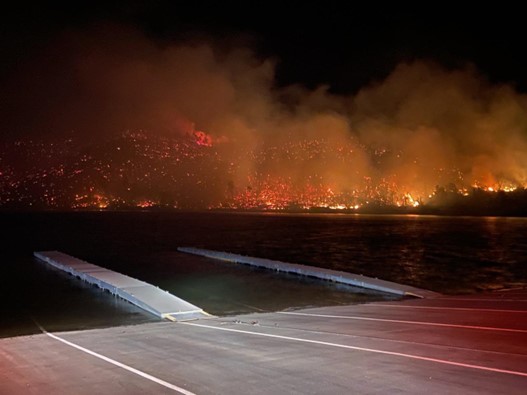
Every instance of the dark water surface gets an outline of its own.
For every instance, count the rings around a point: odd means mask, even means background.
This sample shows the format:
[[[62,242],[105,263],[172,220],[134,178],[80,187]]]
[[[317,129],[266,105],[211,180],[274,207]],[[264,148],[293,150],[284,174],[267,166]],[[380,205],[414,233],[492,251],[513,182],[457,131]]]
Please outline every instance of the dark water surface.
[[[527,218],[347,215],[316,215],[132,212],[88,212],[80,213],[1,213],[0,287],[0,337],[36,332],[35,319],[51,330],[64,330],[146,322],[157,319],[125,302],[67,275],[46,267],[32,257],[32,252],[39,250],[59,250],[90,262],[160,286],[214,314],[227,315],[253,311],[266,311],[290,308],[362,302],[382,299],[388,297],[343,286],[185,255],[175,252],[178,246],[194,246],[358,273],[450,294],[469,293],[526,285],[527,281]]]

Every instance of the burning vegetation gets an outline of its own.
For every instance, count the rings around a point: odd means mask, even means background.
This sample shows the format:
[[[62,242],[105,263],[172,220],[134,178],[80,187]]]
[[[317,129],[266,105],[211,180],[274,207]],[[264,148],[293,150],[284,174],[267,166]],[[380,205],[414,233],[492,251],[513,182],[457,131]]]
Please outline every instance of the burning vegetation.
[[[399,184],[397,178],[373,177],[363,174],[355,174],[356,182],[345,188],[335,182],[331,174],[316,171],[305,175],[302,180],[288,170],[309,167],[310,161],[325,167],[337,160],[353,172],[356,146],[351,143],[336,151],[325,140],[294,141],[278,146],[259,147],[253,151],[241,152],[238,159],[222,156],[221,145],[203,144],[204,133],[172,137],[163,137],[143,131],[125,133],[101,144],[86,145],[71,139],[53,143],[45,143],[32,140],[3,144],[1,153],[0,208],[62,209],[148,209],[157,208],[258,210],[330,212],[436,212],[457,210],[466,213],[511,212],[519,213],[527,206],[527,193],[523,186],[502,185],[498,186],[463,185],[460,170],[437,170],[438,180],[445,179],[445,173],[457,178],[459,187],[452,182],[443,186],[437,185],[426,195]],[[372,161],[381,166],[394,155],[386,151],[362,147]],[[234,182],[240,171],[247,172],[239,166],[250,160],[255,168],[242,183]],[[284,167],[282,174],[273,171],[272,166]]]
[[[0,146],[0,207],[84,209],[152,208],[274,210],[345,210],[351,212],[366,212],[390,208],[416,212],[452,207],[489,209],[502,205],[525,209],[527,178],[527,97],[507,85],[492,85],[471,66],[452,71],[423,60],[399,65],[389,76],[347,96],[331,94],[328,86],[311,90],[298,86],[275,86],[273,60],[259,58],[249,50],[236,48],[220,49],[208,44],[158,46],[136,32],[106,26],[102,32],[73,33],[52,43],[50,49],[31,59],[7,84],[7,95],[11,98],[1,110],[4,140]]]

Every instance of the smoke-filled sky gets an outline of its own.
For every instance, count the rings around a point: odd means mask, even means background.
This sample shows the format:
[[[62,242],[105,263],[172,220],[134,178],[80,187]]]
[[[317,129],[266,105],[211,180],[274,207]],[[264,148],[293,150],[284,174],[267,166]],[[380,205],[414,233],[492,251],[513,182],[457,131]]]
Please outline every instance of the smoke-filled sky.
[[[217,5],[184,6],[175,2],[135,2],[112,6],[97,2],[68,9],[29,6],[6,14],[3,43],[1,128],[3,138],[12,139],[24,136],[57,136],[73,132],[86,139],[101,138],[127,130],[142,129],[164,134],[186,134],[200,129],[210,135],[223,154],[242,161],[236,183],[255,172],[286,175],[294,182],[316,174],[339,191],[363,181],[365,176],[393,181],[410,191],[425,195],[438,184],[465,181],[468,185],[527,184],[527,79],[527,64],[520,38],[521,26],[513,11],[490,10],[480,15],[439,10],[437,14],[344,9],[332,3],[316,6],[299,5],[286,8],[272,4],[221,8]],[[324,157],[324,167],[315,159],[302,161],[302,166],[289,166],[281,160],[255,164],[248,156],[240,160],[239,151],[267,145],[282,145],[291,140],[325,141],[330,150],[353,150],[353,169],[336,154]],[[390,152],[380,163],[373,163],[368,149]]]

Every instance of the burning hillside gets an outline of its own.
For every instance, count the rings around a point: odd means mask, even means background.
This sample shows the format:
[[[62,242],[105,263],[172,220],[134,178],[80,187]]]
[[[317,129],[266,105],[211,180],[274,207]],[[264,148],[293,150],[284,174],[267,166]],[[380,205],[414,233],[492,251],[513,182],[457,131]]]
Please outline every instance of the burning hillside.
[[[492,85],[472,67],[450,70],[424,60],[397,66],[389,76],[347,96],[331,94],[329,87],[274,86],[275,60],[262,59],[246,48],[217,48],[208,44],[158,46],[134,31],[110,26],[99,30],[60,37],[9,81],[7,88],[10,99],[2,109],[5,136],[0,157],[0,205],[62,208],[149,207],[260,209],[339,209],[356,210],[368,206],[416,207],[448,201],[444,194],[469,195],[475,190],[510,193],[527,187],[527,97],[507,85]]]

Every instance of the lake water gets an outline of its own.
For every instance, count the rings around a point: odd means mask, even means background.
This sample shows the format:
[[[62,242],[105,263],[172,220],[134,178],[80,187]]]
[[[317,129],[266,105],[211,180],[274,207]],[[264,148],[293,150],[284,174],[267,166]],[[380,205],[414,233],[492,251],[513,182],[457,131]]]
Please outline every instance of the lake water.
[[[462,294],[527,285],[527,219],[523,218],[301,214],[287,214],[140,212],[85,212],[57,213],[0,213],[2,246],[0,253],[0,337],[37,332],[34,319],[50,330],[67,330],[147,322],[157,319],[122,300],[67,275],[47,267],[32,257],[32,252],[39,250],[59,250],[90,262],[154,284],[205,309],[212,314],[223,315],[313,306],[368,302],[392,297],[345,286],[200,258],[175,252],[178,246],[193,246],[352,272],[451,294]]]

